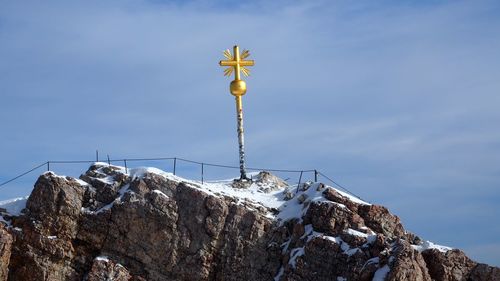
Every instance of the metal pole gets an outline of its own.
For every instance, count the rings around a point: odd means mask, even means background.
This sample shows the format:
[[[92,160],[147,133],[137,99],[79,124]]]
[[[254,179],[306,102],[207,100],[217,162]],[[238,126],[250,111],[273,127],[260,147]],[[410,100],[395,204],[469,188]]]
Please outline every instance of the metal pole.
[[[47,164],[47,171],[50,171],[50,161],[48,161]]]
[[[124,165],[126,170],[126,174],[128,174],[127,162],[125,158],[124,161]]]
[[[176,175],[176,162],[177,158],[174,158],[173,170],[173,174]]]
[[[237,122],[238,140],[239,144],[240,180],[249,180],[246,174],[245,167],[244,142],[243,117],[242,100],[242,96],[245,95],[247,89],[245,81],[241,80],[241,72],[248,76],[250,71],[245,66],[254,66],[254,60],[245,60],[245,58],[249,56],[249,52],[246,49],[241,55],[237,44],[233,48],[233,54],[228,50],[224,51],[224,55],[227,59],[219,62],[219,66],[229,66],[224,72],[224,76],[230,76],[233,71],[235,76],[233,81],[230,84],[230,92],[236,99]]]
[[[96,162],[99,162],[99,157],[98,150],[96,150]]]
[[[108,154],[107,157],[108,165],[110,165],[110,158]]]
[[[244,142],[243,116],[242,101],[242,100],[241,96],[236,96],[236,100],[237,120],[237,130],[238,134],[239,152],[239,157],[240,175],[240,179],[244,180],[248,179],[246,175],[245,166]]]
[[[318,174],[317,170],[314,170],[314,174],[315,182],[319,181],[318,180]]]

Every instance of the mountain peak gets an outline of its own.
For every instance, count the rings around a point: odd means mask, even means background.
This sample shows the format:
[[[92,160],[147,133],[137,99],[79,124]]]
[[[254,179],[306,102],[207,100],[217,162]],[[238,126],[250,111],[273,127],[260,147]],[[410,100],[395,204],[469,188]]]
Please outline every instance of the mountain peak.
[[[500,269],[477,263],[467,258],[463,252],[426,241],[405,230],[399,218],[382,206],[370,204],[322,183],[306,182],[294,187],[266,171],[252,175],[253,182],[245,186],[238,185],[232,180],[203,183],[182,178],[155,168],[141,168],[129,169],[96,162],[78,179],[56,175],[52,172],[46,172],[39,177],[22,213],[8,215],[8,209],[1,210],[5,223],[0,225],[0,280],[338,280],[500,280]]]

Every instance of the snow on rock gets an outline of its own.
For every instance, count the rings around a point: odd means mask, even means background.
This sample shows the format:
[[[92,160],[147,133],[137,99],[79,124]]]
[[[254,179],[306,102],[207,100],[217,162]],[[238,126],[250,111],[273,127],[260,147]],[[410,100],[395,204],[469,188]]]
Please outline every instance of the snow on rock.
[[[165,197],[168,198],[168,195],[167,195],[161,191],[157,189],[153,190],[153,193],[155,193]]]
[[[78,183],[79,185],[84,186],[88,186],[88,183],[80,179],[67,176],[63,175],[59,175],[52,171],[47,171],[43,173],[42,176],[47,177],[53,177],[62,179],[66,181],[74,181]]]
[[[420,252],[430,249],[436,249],[439,251],[444,253],[453,249],[453,248],[436,244],[435,244],[432,242],[428,241],[424,241],[419,245],[412,245],[412,247],[416,250]]]
[[[273,175],[268,172],[252,173],[251,175],[255,180],[246,188],[233,188],[234,179],[206,182],[202,183],[199,181],[188,180],[156,168],[150,167],[142,167],[126,169],[120,166],[110,165],[106,163],[97,162],[93,165],[99,167],[95,173],[102,176],[98,180],[111,186],[115,183],[114,177],[109,175],[104,169],[112,169],[114,173],[119,173],[131,177],[132,179],[143,178],[150,174],[154,174],[175,182],[182,182],[188,184],[192,187],[215,196],[228,196],[236,198],[240,200],[257,204],[272,209],[277,209],[280,213],[275,217],[281,222],[296,218],[300,219],[308,209],[304,202],[331,202],[325,198],[321,193],[325,190],[319,188],[320,184],[310,182],[302,184],[299,191],[293,194],[293,198],[306,198],[302,201],[292,200],[287,201],[285,197],[287,192],[291,192],[295,187],[290,186],[284,181]],[[353,196],[332,187],[325,187],[333,189],[340,194],[358,204],[370,204]],[[339,203],[335,203],[342,207],[343,205]]]
[[[112,165],[102,162],[95,162],[91,168],[93,172],[93,179],[104,184],[104,188],[111,188],[118,185],[123,176],[133,179],[140,179],[153,174],[174,182],[182,182],[205,193],[216,196],[228,196],[237,199],[239,204],[244,204],[248,208],[254,208],[251,206],[261,206],[267,208],[268,212],[267,217],[278,221],[281,226],[286,222],[295,219],[301,222],[312,203],[321,204],[333,204],[349,212],[349,207],[344,204],[356,204],[369,206],[370,204],[354,196],[330,186],[320,183],[306,182],[296,186],[290,186],[284,181],[268,172],[253,173],[249,174],[254,180],[247,188],[233,188],[234,179],[206,182],[202,183],[198,181],[185,179],[154,167],[140,167],[127,169],[121,166]],[[82,212],[97,214],[110,209],[116,204],[120,204],[126,192],[131,192],[128,184],[117,189],[118,196],[96,209],[82,208]],[[27,197],[0,202],[0,208],[5,208],[11,215],[18,215],[25,206]],[[357,229],[347,228],[347,234],[367,239],[369,244],[375,240],[375,232],[365,225]],[[82,186],[91,189],[96,189],[89,183],[89,178],[75,179],[64,176],[59,176],[52,172],[45,172],[43,176],[53,176],[69,181],[75,181]],[[420,245],[412,246],[419,251],[435,247],[441,251],[446,251],[450,248],[434,244],[427,241]],[[342,203],[333,201],[327,195],[332,193],[338,194],[343,198]],[[153,192],[165,197],[170,197],[160,190],[156,189]]]
[[[122,202],[123,197],[129,190],[130,185],[126,184],[118,190],[118,194],[119,196],[113,200],[113,201],[94,211],[87,208],[82,207],[82,212],[90,214],[98,214],[111,209],[115,204],[121,204]]]
[[[278,281],[281,280],[282,275],[283,277],[284,271],[284,267],[281,267],[278,272],[278,274],[274,277],[274,281]]]
[[[108,262],[109,260],[110,259],[106,256],[98,256],[94,259],[97,261],[103,261]]]
[[[85,280],[92,281],[110,280],[117,281],[123,281],[135,279],[130,274],[128,270],[122,265],[113,261],[106,256],[99,256],[94,259],[91,269]]]
[[[279,190],[288,186],[288,185],[285,181],[274,175],[266,171],[261,171],[263,172],[258,173],[255,175],[251,175],[253,181],[259,186],[261,191],[267,193],[274,191]]]
[[[357,236],[359,237],[368,238],[368,234],[361,232],[350,228],[345,232],[351,235]]]
[[[390,267],[387,265],[384,266],[380,268],[376,271],[374,276],[372,280],[373,281],[383,281],[385,280],[387,275],[390,271]]]
[[[327,280],[346,281],[363,275],[363,280],[386,280],[397,272],[404,272],[405,267],[396,268],[395,264],[403,264],[417,256],[428,248],[445,252],[451,249],[426,241],[422,243],[404,230],[400,221],[383,206],[373,205],[323,183],[306,182],[293,186],[267,172],[250,174],[255,181],[235,186],[233,179],[205,182],[185,179],[156,168],[142,167],[127,169],[105,163],[95,163],[79,180],[47,172],[42,176],[57,179],[45,181],[46,185],[55,185],[61,190],[70,187],[79,196],[67,201],[68,207],[77,206],[68,221],[80,223],[78,235],[91,246],[96,246],[90,258],[95,281],[120,265],[114,261],[143,258],[135,261],[152,272],[168,275],[164,265],[171,262],[170,258],[185,253],[190,243],[196,244],[197,251],[211,258],[190,260],[199,269],[211,268],[210,262],[214,259],[240,256],[245,258],[244,262],[228,262],[225,274],[234,274],[226,280],[268,280],[271,275],[276,280],[300,280],[304,276]],[[26,197],[0,202],[0,208],[18,216],[26,204]],[[192,270],[179,266],[177,274],[197,274],[190,280],[200,280],[213,273],[201,270]],[[50,240],[46,245],[63,245],[67,238],[59,233],[49,231],[43,234]],[[240,251],[240,247],[235,247],[227,241],[245,241],[249,250]],[[236,278],[246,270],[256,270],[244,276],[267,276],[263,279]],[[19,238],[28,231],[17,227],[13,219],[11,228]],[[192,240],[186,244],[170,242],[184,236]],[[39,202],[45,202],[52,198],[44,199],[42,191]],[[167,255],[154,247],[172,252]],[[223,245],[223,252],[212,245]],[[111,232],[115,239],[106,239]],[[152,249],[144,256],[143,249]],[[123,276],[128,278],[128,272],[123,271]],[[113,251],[100,251],[104,247]],[[52,204],[58,204],[54,196]],[[161,231],[149,231],[158,227]]]
[[[303,256],[305,252],[304,251],[304,247],[298,247],[300,248],[295,248],[291,250],[291,257],[289,261],[289,264],[294,268],[296,268],[296,265],[297,259],[299,256]]]

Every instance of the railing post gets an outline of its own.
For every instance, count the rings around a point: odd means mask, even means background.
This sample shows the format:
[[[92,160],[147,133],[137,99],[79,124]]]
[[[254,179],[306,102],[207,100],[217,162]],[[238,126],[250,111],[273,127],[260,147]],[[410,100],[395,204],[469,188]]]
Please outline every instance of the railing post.
[[[127,162],[125,158],[124,161],[124,165],[126,170],[126,174],[128,174]]]
[[[303,173],[303,171],[301,171],[300,174],[298,183],[296,193],[297,194],[299,190],[299,188],[301,181]]]
[[[99,154],[97,149],[96,152],[96,162],[99,162]]]
[[[315,180],[313,181],[317,182],[318,180],[318,172],[315,168],[314,173],[314,178]]]
[[[108,153],[107,157],[108,165],[110,165],[110,158]]]
[[[201,163],[201,181],[203,185],[204,182],[204,163]]]
[[[50,171],[50,161],[47,161],[47,171]]]
[[[174,160],[173,169],[173,174],[176,175],[176,162],[177,158],[175,156]]]

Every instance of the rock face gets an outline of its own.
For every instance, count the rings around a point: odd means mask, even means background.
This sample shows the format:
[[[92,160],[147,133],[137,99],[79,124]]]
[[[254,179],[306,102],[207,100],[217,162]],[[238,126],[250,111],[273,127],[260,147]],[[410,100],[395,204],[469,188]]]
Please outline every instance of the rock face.
[[[11,255],[11,251],[12,241],[13,243],[12,235],[5,229],[4,225],[0,223],[0,280],[7,280],[8,274],[8,269]]]
[[[132,279],[132,277],[128,271],[121,265],[109,260],[107,257],[97,257],[94,261],[92,265],[91,269],[87,277],[87,281],[97,281],[106,280],[123,281],[127,281]]]
[[[266,172],[258,175],[252,191],[234,190],[231,183],[216,186],[187,181],[157,170],[134,170],[125,172],[124,168],[95,163],[79,180],[67,177],[61,177],[49,172],[40,176],[22,214],[11,218],[11,226],[7,227],[0,223],[0,280],[285,280],[500,280],[500,269],[473,262],[460,251],[422,246],[422,241],[404,229],[399,219],[382,206],[370,205],[319,183],[305,183],[298,188],[285,186],[285,182]],[[272,198],[271,203],[260,202],[255,198]],[[237,196],[238,192],[254,196]]]

